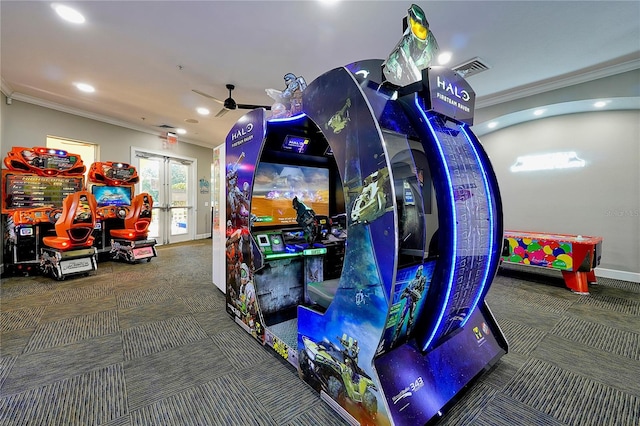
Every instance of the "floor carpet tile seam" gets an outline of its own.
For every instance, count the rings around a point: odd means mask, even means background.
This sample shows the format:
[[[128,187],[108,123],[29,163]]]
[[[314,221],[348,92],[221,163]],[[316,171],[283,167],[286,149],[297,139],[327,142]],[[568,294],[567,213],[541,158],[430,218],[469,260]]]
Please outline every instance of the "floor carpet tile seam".
[[[512,398],[549,415],[563,422],[574,425],[586,425],[591,417],[600,418],[600,416],[594,416],[594,404],[597,408],[604,398],[612,405],[617,406],[611,411],[620,416],[620,407],[630,406],[628,400],[640,408],[640,398],[629,394],[593,379],[561,368],[538,359],[532,358],[520,369],[524,374],[517,377],[505,388],[504,393]],[[585,388],[595,390],[602,396],[594,398],[592,393],[584,393]],[[625,419],[616,418],[615,426]],[[581,410],[576,411],[574,406],[580,406]],[[517,379],[521,379],[520,386],[517,386]],[[615,402],[610,402],[613,397]]]
[[[640,316],[640,302],[611,296],[599,296],[595,297],[594,296],[581,298],[579,299],[579,303],[583,303],[588,305],[606,310],[619,312],[636,316]]]
[[[90,286],[79,288],[75,288],[60,290],[56,291],[50,300],[49,305],[63,304],[66,303],[83,301],[107,296],[111,296],[115,294],[113,286],[108,284],[101,284],[97,286]]]
[[[214,296],[207,296],[203,298],[189,297],[178,297],[189,309],[193,313],[202,312],[206,312],[210,310],[221,309],[223,308],[223,304],[218,301]]]
[[[60,383],[75,382],[79,380],[82,376],[94,374],[100,374],[101,370],[118,369],[124,371],[121,363],[117,363],[105,366],[104,366],[78,374],[58,379],[49,383],[39,384],[30,388],[6,394],[4,392],[0,392],[0,401],[9,398],[46,388],[55,385],[59,385]],[[112,372],[111,375],[107,375],[106,377],[110,377],[114,375]],[[123,395],[126,395],[126,392],[122,392]],[[119,374],[117,371],[115,375]]]
[[[640,294],[640,283],[628,281],[620,280],[609,278],[598,277],[598,282],[594,285],[602,287],[614,288]]]
[[[154,402],[138,409],[131,413],[132,419],[132,424],[137,425],[160,424],[164,426],[172,426],[170,425],[183,426],[209,424],[214,420],[208,413],[196,410],[191,410],[191,413],[197,414],[189,419],[181,408],[191,408],[197,405],[190,402],[201,392],[199,388],[190,388],[181,392]]]
[[[141,290],[133,290],[120,293],[116,293],[116,296],[118,308],[129,308],[160,302],[174,298],[175,298],[170,288],[163,287],[161,288],[156,288]]]
[[[151,405],[160,403],[166,399],[186,390],[190,388],[183,383],[173,383],[169,386],[165,386],[162,390],[162,393],[156,393],[149,398],[148,395],[137,396],[139,398],[129,398],[129,406],[132,413],[145,407]],[[131,390],[135,392],[135,389]]]
[[[499,392],[492,399],[482,411],[479,415],[475,417],[473,424],[494,426],[498,425],[503,426],[523,425],[550,426],[568,426],[567,424],[551,416]]]
[[[40,324],[32,335],[22,353],[29,353],[77,342],[83,340],[119,332],[119,324],[116,310],[110,310],[87,315],[82,315],[70,318]]]
[[[318,397],[316,391],[309,387],[295,396],[295,401],[293,404],[290,395],[280,393],[274,390],[292,388],[296,386],[296,382],[300,380],[295,372],[285,371],[283,377],[274,377],[270,373],[265,373],[265,379],[260,383],[256,383],[256,378],[248,378],[241,374],[241,379],[247,389],[251,389],[251,392],[259,398],[263,406],[267,408],[273,413],[272,416],[280,425],[288,422],[304,411],[305,403],[312,404],[316,401]]]
[[[502,319],[500,322],[502,330],[506,337],[508,342],[515,342],[510,344],[509,350],[512,352],[519,353],[525,355],[529,355],[534,351],[537,346],[547,334],[547,332],[536,328],[528,326],[516,321]]]
[[[0,420],[0,425],[27,424],[65,425],[74,424],[97,424],[107,420],[106,416],[117,417],[125,414],[125,411],[114,411],[113,404],[107,409],[100,403],[88,404],[92,397],[108,402],[120,399],[124,401],[124,394],[121,389],[116,390],[113,386],[111,392],[96,394],[96,389],[104,391],[104,387],[91,386],[93,382],[99,381],[104,384],[115,378],[117,380],[122,374],[122,366],[114,365],[33,388],[14,394],[0,398]]]
[[[36,327],[45,310],[45,306],[38,306],[40,307],[27,308],[5,311],[0,311],[0,332],[4,332]]]
[[[235,330],[231,331],[224,331],[210,337],[217,345],[238,371],[240,371],[245,368],[250,368],[254,365],[259,364],[267,357],[272,355],[266,352],[260,342],[249,336],[241,330]],[[252,345],[258,345],[252,349]],[[259,348],[262,350],[257,350]]]
[[[9,300],[25,296],[33,296],[46,293],[51,291],[55,289],[54,283],[48,282],[41,282],[39,283],[31,283],[28,285],[24,285],[8,287],[5,286],[1,288],[0,293],[0,300]]]
[[[565,317],[550,331],[555,335],[609,352],[636,360],[640,360],[640,334],[632,332],[620,330],[615,328],[572,317]]]
[[[18,357],[16,356],[5,356],[0,358],[0,397],[2,397],[2,387],[6,378],[10,373]]]
[[[127,273],[117,273],[113,274],[112,284],[117,292],[124,284],[125,288],[133,282],[144,282],[150,275],[148,271],[134,270],[136,271],[127,271]],[[162,280],[161,275],[156,275],[155,284]]]
[[[575,302],[568,300],[561,300],[541,294],[533,294],[532,292],[523,290],[519,291],[519,293],[517,290],[512,293],[503,295],[502,297],[505,302],[516,305],[526,304],[542,311],[562,314],[568,310]]]
[[[125,360],[129,360],[185,345],[199,340],[208,339],[208,335],[195,319],[191,315],[175,317],[168,320],[156,322],[122,330],[123,342],[123,348]]]
[[[200,385],[199,387],[205,395],[208,395],[215,400],[222,397],[225,397],[230,400],[234,400],[234,404],[240,401],[240,406],[248,407],[255,406],[262,412],[267,413],[268,409],[264,406],[260,400],[260,395],[254,395],[251,389],[244,390],[238,394],[233,394],[228,391],[233,388],[239,383],[243,383],[239,374],[240,373],[232,372]],[[274,419],[265,419],[265,425],[276,424]],[[218,406],[213,406],[214,412],[219,412]],[[248,397],[248,393],[251,393],[251,398]]]

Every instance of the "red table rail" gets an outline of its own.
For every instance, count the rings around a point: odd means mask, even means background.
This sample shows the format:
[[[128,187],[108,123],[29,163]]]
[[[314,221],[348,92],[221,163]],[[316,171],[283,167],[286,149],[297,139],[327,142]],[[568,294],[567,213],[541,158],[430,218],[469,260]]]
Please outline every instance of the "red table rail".
[[[589,294],[588,283],[596,283],[594,268],[600,264],[603,237],[561,234],[552,234],[523,231],[504,231],[505,246],[502,258],[503,262],[522,265],[534,266],[553,269],[561,271],[566,285],[571,290],[580,294]]]

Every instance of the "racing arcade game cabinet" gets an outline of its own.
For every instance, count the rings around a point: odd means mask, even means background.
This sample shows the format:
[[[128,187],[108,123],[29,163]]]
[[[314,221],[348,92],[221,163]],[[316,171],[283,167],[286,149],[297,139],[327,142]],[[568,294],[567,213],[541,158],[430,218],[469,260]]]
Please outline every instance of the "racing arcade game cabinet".
[[[131,263],[144,259],[148,261],[157,256],[155,239],[148,239],[148,227],[151,220],[153,200],[150,194],[144,193],[134,196],[134,186],[139,180],[136,168],[126,163],[116,162],[95,162],[90,166],[87,188],[95,196],[97,204],[98,220],[94,234],[96,247],[99,253],[109,253],[112,259],[122,259]]]
[[[58,280],[70,275],[89,272],[97,269],[96,249],[90,246],[92,241],[91,234],[95,220],[95,202],[90,194],[83,192],[85,167],[79,155],[60,150],[43,147],[13,147],[4,160],[2,195],[2,209],[4,248],[3,258],[9,272],[31,273],[36,271],[50,273]]]
[[[468,126],[472,123],[475,94],[464,79],[448,68],[429,66],[438,46],[419,7],[412,4],[405,20],[405,34],[387,60],[366,60],[331,70],[310,83],[302,95],[304,118],[315,124],[328,143],[329,171],[335,166],[342,191],[329,194],[330,198],[344,197],[346,242],[342,269],[336,286],[321,287],[325,280],[318,274],[310,280],[303,250],[311,250],[310,257],[322,255],[322,243],[291,237],[288,245],[285,230],[273,234],[256,232],[255,194],[261,182],[263,162],[270,161],[269,125],[262,110],[251,111],[236,124],[227,138],[227,169],[228,247],[227,310],[251,333],[297,366],[300,376],[320,393],[322,398],[351,424],[404,425],[424,424],[441,416],[463,390],[507,352],[507,343],[484,298],[495,275],[500,257],[503,230],[501,203],[497,183],[487,155]],[[272,295],[297,307],[297,313],[278,323],[273,312],[266,316],[261,304]],[[317,281],[327,297],[323,308],[306,297],[310,281]],[[282,254],[287,261],[275,266],[266,254]],[[277,180],[290,175],[283,168],[267,172]],[[269,198],[284,197],[293,204],[296,194],[273,194]],[[297,327],[297,343],[284,335]],[[318,214],[317,205],[302,200],[306,207]],[[278,274],[261,272],[268,268],[282,269]],[[303,185],[295,184],[295,190],[305,190]]]

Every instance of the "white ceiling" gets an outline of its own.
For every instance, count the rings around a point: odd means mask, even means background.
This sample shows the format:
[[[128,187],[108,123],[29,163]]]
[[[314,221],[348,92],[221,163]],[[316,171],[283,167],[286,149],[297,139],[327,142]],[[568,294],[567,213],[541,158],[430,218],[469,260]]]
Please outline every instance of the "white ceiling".
[[[159,134],[163,124],[185,128],[188,133],[179,139],[207,146],[216,146],[223,142],[230,128],[247,110],[232,111],[219,118],[214,117],[221,105],[191,91],[195,88],[222,100],[229,96],[224,84],[235,84],[234,98],[238,103],[268,105],[273,101],[264,93],[266,88],[284,89],[283,75],[288,72],[304,76],[308,83],[328,70],[362,59],[384,59],[402,36],[402,22],[411,1],[342,1],[330,5],[312,1],[60,1],[79,10],[87,19],[83,25],[70,24],[59,19],[48,2],[0,0],[0,67],[3,93],[13,98]],[[453,52],[452,66],[478,56],[492,68],[467,79],[478,95],[478,105],[488,105],[513,93],[542,91],[551,81],[562,81],[603,70],[627,70],[640,62],[640,1],[419,1],[442,50]],[[83,81],[97,87],[94,94],[80,93],[71,83]],[[194,111],[197,106],[206,106],[213,112],[205,118]],[[185,119],[198,119],[198,124],[188,124]]]

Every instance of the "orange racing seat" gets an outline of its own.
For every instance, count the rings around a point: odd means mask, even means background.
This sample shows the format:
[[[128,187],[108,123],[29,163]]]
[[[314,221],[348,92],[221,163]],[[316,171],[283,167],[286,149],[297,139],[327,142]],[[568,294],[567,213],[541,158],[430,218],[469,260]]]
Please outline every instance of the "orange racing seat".
[[[95,226],[96,212],[97,207],[95,198],[90,192],[84,191],[78,191],[67,196],[63,202],[62,212],[55,224],[55,228],[56,236],[47,236],[43,238],[43,243],[48,247],[62,251],[66,251],[73,249],[91,247],[94,241],[92,234]]]
[[[151,222],[152,215],[153,199],[151,195],[147,193],[140,193],[132,199],[132,203],[124,219],[124,229],[113,229],[109,231],[112,238],[134,241],[146,239],[148,235],[148,229]]]

